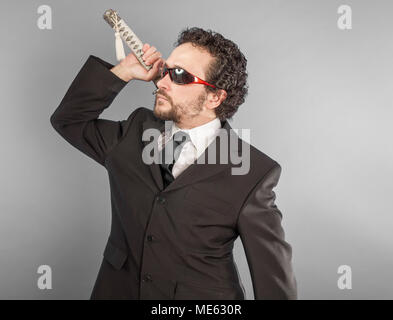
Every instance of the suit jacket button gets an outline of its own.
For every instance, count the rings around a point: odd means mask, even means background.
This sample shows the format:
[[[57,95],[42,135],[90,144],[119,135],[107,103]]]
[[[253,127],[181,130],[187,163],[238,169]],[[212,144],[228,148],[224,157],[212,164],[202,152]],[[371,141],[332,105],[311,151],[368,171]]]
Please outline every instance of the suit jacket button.
[[[143,282],[147,282],[152,281],[152,276],[149,274],[145,274],[142,280]]]
[[[165,197],[159,196],[157,196],[157,199],[158,203],[163,204],[165,204],[166,200]]]
[[[154,236],[152,235],[148,235],[147,238],[148,241],[151,242],[154,240]]]

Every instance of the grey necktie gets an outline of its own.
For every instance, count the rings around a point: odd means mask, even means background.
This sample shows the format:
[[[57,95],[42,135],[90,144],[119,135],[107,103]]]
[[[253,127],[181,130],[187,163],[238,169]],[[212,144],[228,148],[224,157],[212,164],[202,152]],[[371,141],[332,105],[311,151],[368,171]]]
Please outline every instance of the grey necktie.
[[[183,131],[178,131],[173,135],[172,139],[167,142],[165,146],[160,153],[160,166],[162,170],[163,178],[166,185],[173,181],[174,177],[172,173],[173,166],[178,159],[180,155],[183,146],[189,141],[191,141],[189,134]]]

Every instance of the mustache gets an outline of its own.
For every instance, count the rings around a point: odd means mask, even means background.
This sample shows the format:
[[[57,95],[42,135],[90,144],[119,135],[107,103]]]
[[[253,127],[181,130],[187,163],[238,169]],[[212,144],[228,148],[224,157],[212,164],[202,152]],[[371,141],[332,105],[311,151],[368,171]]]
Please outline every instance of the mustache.
[[[153,91],[152,94],[155,95],[159,94],[166,98],[168,101],[171,101],[170,97],[167,96],[164,92],[159,89],[157,89]]]

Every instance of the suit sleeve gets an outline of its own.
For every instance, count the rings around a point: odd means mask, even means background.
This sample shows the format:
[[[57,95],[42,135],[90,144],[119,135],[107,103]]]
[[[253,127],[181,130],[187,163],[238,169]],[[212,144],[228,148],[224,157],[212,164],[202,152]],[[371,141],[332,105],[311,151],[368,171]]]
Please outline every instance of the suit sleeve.
[[[282,214],[275,204],[275,195],[273,188],[277,185],[281,172],[281,166],[277,163],[254,188],[247,198],[239,214],[238,223],[238,231],[242,241],[249,267],[253,285],[255,299],[259,300],[263,299],[274,300],[278,299],[293,300],[297,299],[297,285],[291,262],[292,254],[292,248],[285,240],[285,235],[281,224]]]
[[[132,113],[127,120],[115,121],[104,119],[98,119],[99,115],[110,105],[116,96],[127,83],[109,70],[114,66],[95,56],[90,55],[73,81],[57,109],[50,117],[50,121],[54,129],[67,141],[82,152],[102,165],[104,165],[107,154],[117,143],[124,133],[126,126],[134,116],[137,110]]]

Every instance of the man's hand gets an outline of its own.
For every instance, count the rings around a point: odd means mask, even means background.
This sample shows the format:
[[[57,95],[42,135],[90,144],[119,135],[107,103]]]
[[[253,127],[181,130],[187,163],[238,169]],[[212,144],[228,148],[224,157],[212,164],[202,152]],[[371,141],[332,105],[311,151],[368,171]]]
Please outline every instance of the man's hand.
[[[143,67],[135,56],[132,52],[127,55],[119,64],[115,66],[110,70],[116,75],[123,80],[127,82],[133,79],[141,80],[146,81],[150,81],[157,78],[160,68],[164,61],[162,58],[161,53],[157,51],[155,47],[145,43],[142,49],[144,53],[142,57],[146,65],[153,65],[151,69],[148,71]]]

